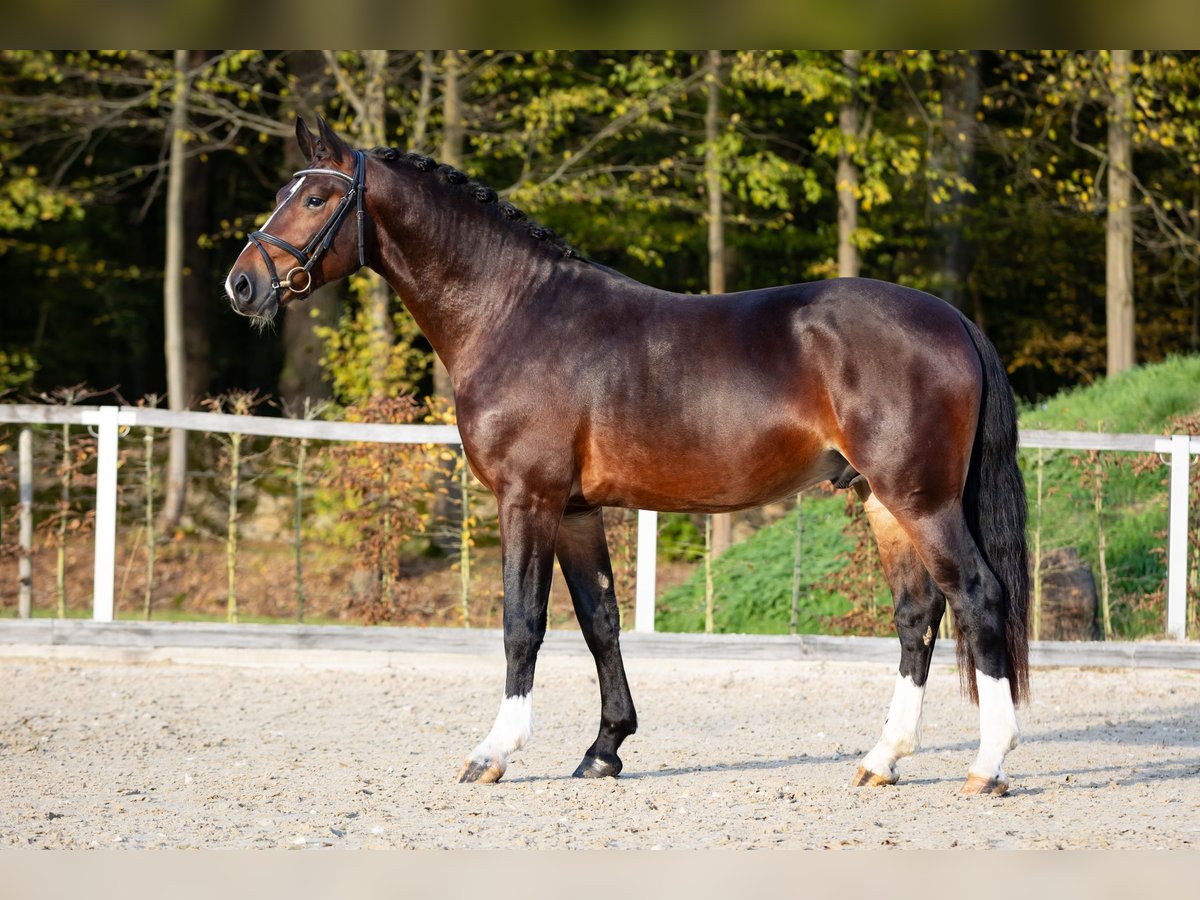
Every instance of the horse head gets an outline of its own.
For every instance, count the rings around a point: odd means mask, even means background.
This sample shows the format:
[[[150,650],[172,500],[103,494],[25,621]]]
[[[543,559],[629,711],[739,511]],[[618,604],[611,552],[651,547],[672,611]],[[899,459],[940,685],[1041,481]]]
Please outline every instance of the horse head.
[[[260,229],[249,234],[248,242],[226,278],[225,289],[235,312],[260,319],[270,319],[292,299],[303,299],[319,286],[346,277],[365,264],[364,224],[365,154],[348,146],[321,117],[316,137],[302,118],[297,118],[296,135],[301,152],[310,160],[309,167],[296,172],[277,194],[275,209]],[[357,224],[351,228],[342,227],[353,210]]]

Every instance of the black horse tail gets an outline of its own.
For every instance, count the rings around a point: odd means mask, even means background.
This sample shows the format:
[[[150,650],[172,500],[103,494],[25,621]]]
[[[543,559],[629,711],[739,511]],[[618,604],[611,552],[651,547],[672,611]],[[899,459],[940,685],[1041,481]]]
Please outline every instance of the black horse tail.
[[[1024,483],[1017,462],[1018,435],[1016,409],[1006,371],[993,345],[974,323],[964,316],[963,322],[983,365],[983,382],[980,415],[964,493],[964,510],[968,527],[984,559],[1001,585],[1006,648],[1012,698],[1015,705],[1028,696],[1028,617],[1030,581],[1026,532],[1027,504]],[[973,702],[978,702],[975,666],[960,630],[956,629],[957,653],[961,679]]]

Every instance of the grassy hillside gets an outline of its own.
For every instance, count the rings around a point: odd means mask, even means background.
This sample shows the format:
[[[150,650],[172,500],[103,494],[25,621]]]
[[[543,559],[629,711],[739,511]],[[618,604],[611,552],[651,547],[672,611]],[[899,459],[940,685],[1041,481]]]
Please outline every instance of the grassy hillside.
[[[1106,453],[1090,455],[1061,451],[1043,451],[1044,495],[1042,514],[1042,551],[1074,545],[1091,565],[1099,583],[1098,529],[1095,508],[1095,464],[1102,465],[1102,513],[1107,545],[1107,566],[1112,582],[1112,612],[1116,633],[1130,637],[1159,634],[1165,624],[1161,588],[1164,580],[1167,519],[1167,467],[1153,454]],[[1023,412],[1019,421],[1024,428],[1150,433],[1168,432],[1172,420],[1200,412],[1200,357],[1185,357],[1133,370],[1090,386],[1073,389]],[[1030,503],[1030,531],[1037,525],[1034,492],[1037,452],[1025,450],[1021,455]]]
[[[1096,466],[1100,465],[1108,569],[1112,582],[1112,618],[1118,636],[1135,637],[1160,633],[1163,625],[1161,587],[1165,576],[1166,468],[1151,455],[1043,451],[1042,551],[1074,545],[1092,566],[1099,586],[1098,532],[1094,501]],[[1200,357],[1176,358],[1070,391],[1021,412],[1022,428],[1162,433],[1173,418],[1200,412]],[[796,516],[794,511],[733,548],[714,565],[715,629],[720,632],[787,633],[789,626]],[[847,567],[874,567],[874,586],[865,571],[857,571],[859,580],[877,588],[877,602],[890,603],[874,551],[858,562],[849,561],[855,545],[843,495],[811,494],[804,499],[799,632],[838,632],[829,619],[847,614],[853,606],[843,589]],[[658,603],[657,628],[669,631],[701,631],[704,623],[704,572],[700,565],[688,582],[664,594]],[[1027,450],[1020,455],[1030,501],[1030,534],[1036,524],[1035,481],[1038,452]]]
[[[1114,432],[1160,433],[1171,418],[1200,411],[1200,356],[1173,357],[1161,363],[1142,366],[1094,384],[1071,389],[1031,408],[1024,409],[1020,416],[1020,427],[1066,430],[1101,430]]]

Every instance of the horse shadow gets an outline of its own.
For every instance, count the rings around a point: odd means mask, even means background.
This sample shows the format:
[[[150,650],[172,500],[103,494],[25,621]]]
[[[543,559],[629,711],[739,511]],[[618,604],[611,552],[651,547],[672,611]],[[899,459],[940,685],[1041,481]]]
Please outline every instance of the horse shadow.
[[[800,754],[778,759],[755,759],[661,768],[656,770],[630,773],[631,780],[711,773],[736,772],[746,772],[783,769],[800,766],[840,763],[851,761],[857,758],[856,754],[846,752],[823,756],[806,754]]]
[[[1116,743],[1146,747],[1174,746],[1179,747],[1200,747],[1200,704],[1192,704],[1176,713],[1155,718],[1128,717],[1118,720],[1109,719],[1065,729],[1046,728],[1022,729],[1022,744],[1045,742],[1087,743],[1095,744]],[[1073,784],[1083,787],[1104,787],[1114,779],[1103,777],[1117,775],[1121,784],[1147,784],[1200,777],[1200,755],[1193,755],[1187,758],[1162,760],[1155,759],[1104,765],[1083,765],[1053,770],[1040,770],[1033,774],[1046,778],[1071,778]],[[921,752],[971,752],[978,746],[972,740],[924,745]],[[1020,791],[1029,794],[1041,793],[1045,788],[1030,787]],[[940,779],[913,779],[910,783],[934,782]],[[1081,776],[1099,780],[1081,781]]]
[[[1022,730],[1022,745],[1043,742],[1101,743],[1118,741],[1145,747],[1164,745],[1200,747],[1200,704],[1193,704],[1178,713],[1151,719],[1134,717],[1090,723],[1067,729],[1039,728]],[[1142,761],[1120,764],[1080,766],[1027,773],[1042,778],[1071,778],[1077,787],[1104,787],[1113,780],[1111,776],[1119,774],[1121,784],[1146,784],[1200,777],[1200,754],[1183,759]],[[670,767],[643,771],[627,770],[619,777],[630,781],[711,773],[768,771],[813,765],[854,763],[867,751],[847,751],[824,755],[802,753],[774,759],[759,758]],[[977,740],[930,743],[922,746],[920,753],[970,754],[978,748]],[[950,778],[936,776],[906,777],[902,776],[902,783],[910,785],[929,785],[962,780],[957,776]],[[1029,795],[1043,794],[1048,788],[1035,786],[1021,787],[1018,782],[1011,793]],[[519,776],[510,783],[546,781],[545,777]],[[561,775],[548,780],[562,780],[572,776]]]
[[[626,768],[619,777],[621,781],[635,781],[653,778],[671,777],[712,773],[771,770],[776,770],[805,765],[839,763],[846,763],[857,758],[857,754],[847,752],[824,756],[801,754],[779,759],[764,759],[742,760],[671,767],[642,771]],[[530,775],[504,779],[509,783],[557,781],[571,779],[570,774],[547,777]]]

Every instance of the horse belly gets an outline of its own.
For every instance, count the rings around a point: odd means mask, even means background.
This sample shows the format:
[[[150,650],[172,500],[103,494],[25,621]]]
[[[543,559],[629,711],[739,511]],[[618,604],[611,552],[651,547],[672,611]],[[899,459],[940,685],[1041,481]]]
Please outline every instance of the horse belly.
[[[845,458],[812,433],[796,429],[777,429],[753,433],[733,433],[718,441],[672,440],[662,433],[590,440],[580,473],[580,487],[584,501],[590,505],[627,507],[672,512],[724,512],[762,505],[836,477],[845,467]]]

